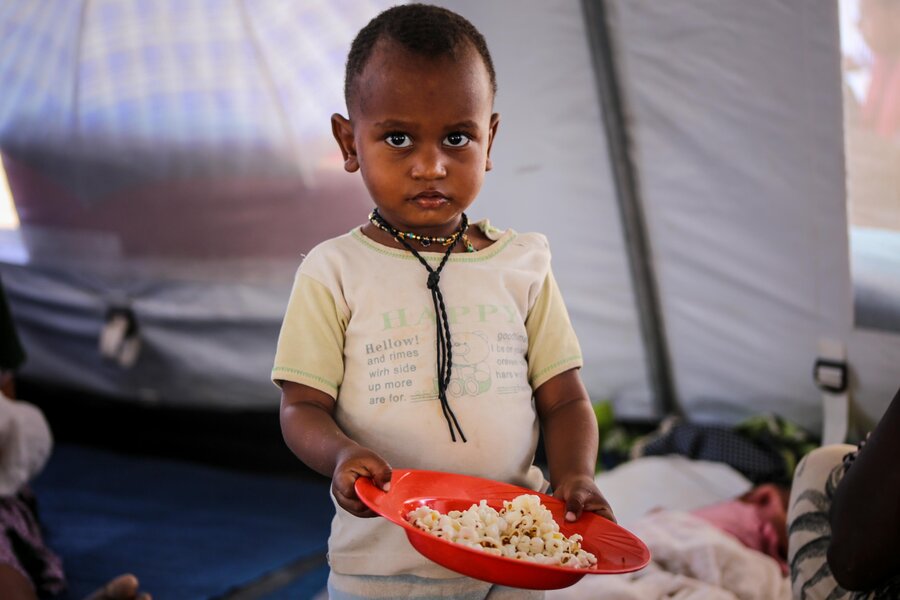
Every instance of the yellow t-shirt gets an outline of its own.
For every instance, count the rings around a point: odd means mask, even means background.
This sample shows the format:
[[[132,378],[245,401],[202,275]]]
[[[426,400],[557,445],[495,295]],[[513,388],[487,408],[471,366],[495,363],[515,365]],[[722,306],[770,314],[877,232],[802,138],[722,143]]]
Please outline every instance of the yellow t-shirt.
[[[453,442],[437,396],[435,316],[425,268],[407,251],[386,247],[370,240],[357,229],[316,246],[299,267],[280,333],[272,376],[275,383],[286,380],[311,386],[336,398],[335,421],[350,438],[380,454],[392,467],[447,471],[504,481],[537,490],[547,488],[539,468],[533,465],[539,426],[532,398],[534,389],[557,374],[582,365],[581,351],[550,267],[550,252],[545,236],[533,233],[500,232],[485,221],[478,224],[495,243],[476,253],[453,253],[441,273],[440,284],[450,323],[452,364],[447,398],[468,441]],[[408,543],[402,529],[382,518],[361,519],[351,515],[337,505],[329,543],[329,561],[334,571],[346,574],[392,575],[407,574],[436,578],[458,576],[420,556]],[[435,268],[442,257],[441,251],[420,253]]]

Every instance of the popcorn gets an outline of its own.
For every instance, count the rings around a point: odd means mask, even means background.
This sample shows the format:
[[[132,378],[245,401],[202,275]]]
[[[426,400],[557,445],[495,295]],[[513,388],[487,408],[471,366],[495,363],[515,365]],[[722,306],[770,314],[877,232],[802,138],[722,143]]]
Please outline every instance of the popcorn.
[[[464,511],[453,510],[443,514],[427,506],[422,506],[406,514],[407,520],[416,527],[441,538],[495,555],[551,565],[578,568],[589,568],[597,563],[597,557],[581,547],[582,536],[575,534],[568,538],[563,535],[549,510],[541,502],[537,495],[525,494],[503,503],[503,508],[498,512],[483,500]]]

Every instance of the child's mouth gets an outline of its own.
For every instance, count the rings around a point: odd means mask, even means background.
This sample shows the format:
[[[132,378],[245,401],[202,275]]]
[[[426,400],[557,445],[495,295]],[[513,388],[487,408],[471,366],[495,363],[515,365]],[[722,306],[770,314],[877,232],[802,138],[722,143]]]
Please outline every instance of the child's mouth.
[[[411,200],[421,208],[438,208],[446,204],[448,201],[447,197],[438,192],[423,192],[413,197]]]

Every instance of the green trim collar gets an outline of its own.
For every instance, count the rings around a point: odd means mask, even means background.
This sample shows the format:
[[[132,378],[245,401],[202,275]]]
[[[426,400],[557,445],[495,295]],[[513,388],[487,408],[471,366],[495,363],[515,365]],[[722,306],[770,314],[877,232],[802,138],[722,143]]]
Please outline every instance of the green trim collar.
[[[491,259],[506,248],[518,235],[516,231],[508,229],[501,233],[485,220],[474,224],[480,227],[491,239],[496,239],[495,243],[483,250],[473,253],[452,253],[449,258],[450,263],[469,263],[480,262]],[[405,260],[417,260],[408,250],[392,248],[373,241],[361,233],[361,226],[351,230],[351,236],[368,248],[381,254]],[[421,256],[431,263],[439,263],[443,256],[443,252],[435,252],[421,251]]]

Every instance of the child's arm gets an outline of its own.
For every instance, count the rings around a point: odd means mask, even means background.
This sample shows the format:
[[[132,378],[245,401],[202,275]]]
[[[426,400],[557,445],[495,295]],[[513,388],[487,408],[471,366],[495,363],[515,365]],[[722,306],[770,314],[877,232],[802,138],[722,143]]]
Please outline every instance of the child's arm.
[[[339,505],[350,513],[360,517],[376,516],[357,496],[354,489],[355,480],[360,477],[371,477],[377,486],[387,491],[391,477],[391,468],[384,459],[369,449],[361,446],[348,437],[339,427],[333,418],[335,401],[331,396],[312,387],[283,380],[280,414],[281,429],[286,443],[298,458],[317,472],[332,478],[332,491]]]
[[[550,472],[551,484],[555,496],[566,503],[568,522],[579,518],[583,510],[593,511],[615,522],[612,510],[594,482],[594,478],[599,440],[597,421],[587,393],[581,381],[577,369],[571,369],[553,377],[541,385],[535,392],[536,406],[541,424]]]

